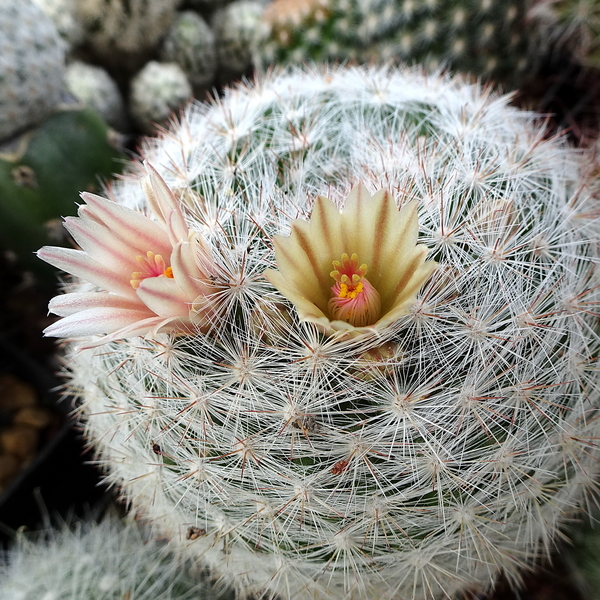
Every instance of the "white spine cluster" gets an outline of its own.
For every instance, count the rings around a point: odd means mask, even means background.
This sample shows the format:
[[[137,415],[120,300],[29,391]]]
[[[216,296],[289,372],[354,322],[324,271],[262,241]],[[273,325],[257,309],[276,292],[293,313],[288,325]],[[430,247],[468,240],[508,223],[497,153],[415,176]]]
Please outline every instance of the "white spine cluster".
[[[6,139],[19,131],[36,124],[48,116],[58,103],[62,89],[65,64],[65,45],[48,16],[30,0],[4,0],[0,6],[0,140]]]
[[[57,600],[65,598],[72,600],[193,600],[218,598],[209,584],[200,580],[190,565],[170,554],[168,547],[164,542],[146,540],[143,533],[133,520],[122,522],[113,516],[99,522],[79,522],[71,527],[50,528],[34,535],[19,533],[15,544],[0,561],[0,596],[5,600]]]
[[[220,312],[211,332],[195,335],[160,334],[154,339],[134,338],[82,350],[72,343],[68,358],[72,389],[81,395],[81,412],[109,482],[119,485],[134,509],[189,555],[201,559],[225,580],[234,580],[240,596],[255,593],[298,599],[434,598],[470,586],[490,586],[500,571],[518,583],[521,570],[549,551],[560,525],[596,495],[599,466],[599,272],[597,191],[579,154],[537,129],[535,116],[510,107],[507,102],[459,79],[367,67],[290,71],[232,91],[211,107],[190,106],[177,130],[145,144],[144,157],[158,168],[187,211],[189,226],[201,233],[211,248]],[[351,186],[391,189],[399,204],[418,201],[420,237],[440,266],[421,290],[409,314],[375,336],[340,340],[298,321],[295,308],[261,276],[275,261],[271,235],[288,235],[292,218],[309,218],[316,194],[325,194],[341,206]],[[138,180],[130,178],[113,189],[113,196],[125,205],[147,211]]]

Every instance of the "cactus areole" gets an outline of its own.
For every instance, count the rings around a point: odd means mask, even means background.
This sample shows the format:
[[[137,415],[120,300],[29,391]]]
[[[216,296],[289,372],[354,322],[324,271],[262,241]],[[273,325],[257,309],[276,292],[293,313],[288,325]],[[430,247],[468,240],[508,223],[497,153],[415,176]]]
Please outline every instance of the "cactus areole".
[[[538,129],[535,116],[510,107],[507,98],[447,76],[372,67],[304,69],[275,73],[231,91],[211,106],[189,106],[175,130],[145,143],[145,163],[110,190],[111,201],[90,196],[67,226],[82,249],[68,252],[45,249],[39,255],[76,276],[49,308],[62,318],[46,332],[66,339],[69,387],[80,396],[80,413],[107,478],[155,532],[235,586],[241,598],[253,594],[292,599],[419,599],[445,597],[468,587],[490,588],[500,572],[517,585],[521,571],[546,553],[563,522],[596,498],[599,467],[599,247],[597,185],[583,156]]]

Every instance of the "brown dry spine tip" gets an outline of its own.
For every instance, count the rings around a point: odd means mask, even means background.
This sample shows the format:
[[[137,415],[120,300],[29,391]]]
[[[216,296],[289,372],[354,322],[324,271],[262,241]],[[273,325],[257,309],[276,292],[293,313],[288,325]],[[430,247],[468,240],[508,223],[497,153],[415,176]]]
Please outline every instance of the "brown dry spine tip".
[[[186,539],[189,540],[195,540],[202,536],[206,535],[206,529],[195,526],[190,526],[187,531],[186,535]]]

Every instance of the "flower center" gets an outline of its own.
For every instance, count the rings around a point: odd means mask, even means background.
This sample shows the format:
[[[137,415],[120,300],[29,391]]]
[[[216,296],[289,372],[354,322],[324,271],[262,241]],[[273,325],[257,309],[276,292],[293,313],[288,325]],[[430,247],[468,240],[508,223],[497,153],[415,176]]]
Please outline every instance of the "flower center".
[[[366,263],[359,266],[358,255],[354,252],[350,258],[345,252],[341,261],[333,261],[334,270],[330,274],[336,283],[331,287],[332,295],[328,303],[328,309],[332,319],[344,321],[356,327],[368,326],[374,324],[379,317],[381,310],[381,299],[379,293],[365,277],[367,270]]]
[[[130,282],[133,288],[137,289],[143,280],[147,278],[165,276],[163,277],[173,278],[173,274],[172,267],[167,267],[165,262],[161,255],[148,251],[146,257],[140,256],[135,257],[140,264],[142,269],[143,270],[132,273]]]

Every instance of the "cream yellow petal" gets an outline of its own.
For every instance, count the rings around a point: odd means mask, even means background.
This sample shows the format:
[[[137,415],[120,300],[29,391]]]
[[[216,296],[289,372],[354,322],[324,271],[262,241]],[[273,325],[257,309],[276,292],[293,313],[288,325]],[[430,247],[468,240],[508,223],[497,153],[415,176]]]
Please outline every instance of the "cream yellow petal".
[[[293,287],[319,307],[323,312],[327,310],[327,304],[331,295],[330,289],[333,282],[329,275],[331,267],[327,269],[323,266],[319,251],[313,246],[307,221],[295,220],[291,227],[292,231],[290,237],[274,236],[273,240],[275,251],[277,267],[283,278],[293,283]]]
[[[402,316],[407,314],[414,303],[418,292],[439,265],[434,261],[427,261],[416,268],[406,286],[399,291],[394,302],[390,308],[379,320],[376,324],[378,328],[387,326]]]
[[[263,275],[280,293],[294,304],[298,312],[298,315],[301,320],[308,320],[312,321],[317,320],[324,319],[328,320],[326,314],[310,299],[303,295],[295,285],[295,280],[290,281],[284,277],[280,271],[273,269],[267,269]]]

